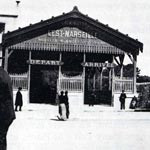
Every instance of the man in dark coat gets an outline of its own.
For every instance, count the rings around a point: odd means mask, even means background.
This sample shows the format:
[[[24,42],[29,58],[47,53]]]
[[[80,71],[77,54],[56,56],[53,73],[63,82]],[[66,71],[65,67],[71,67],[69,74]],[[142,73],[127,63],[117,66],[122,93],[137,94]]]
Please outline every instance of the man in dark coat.
[[[120,109],[122,109],[120,110],[125,109],[125,105],[126,93],[125,95],[124,91],[123,89],[119,99],[121,104]]]
[[[66,116],[68,120],[70,112],[69,109],[69,104],[68,91],[65,91],[64,100],[65,100],[66,112]]]
[[[56,117],[60,120],[65,121],[66,119],[66,109],[65,102],[64,93],[65,92],[61,91],[61,95],[59,97],[59,111],[60,117],[58,116]]]
[[[20,91],[23,89],[20,87],[19,86],[16,96],[15,106],[15,110],[16,112],[19,105],[19,110],[20,112],[23,104],[22,95]]]
[[[11,79],[10,78],[6,71],[1,67],[0,68],[0,150],[6,150],[7,148],[7,143],[6,138],[8,130],[9,127],[15,118],[15,114],[13,104],[13,95]]]

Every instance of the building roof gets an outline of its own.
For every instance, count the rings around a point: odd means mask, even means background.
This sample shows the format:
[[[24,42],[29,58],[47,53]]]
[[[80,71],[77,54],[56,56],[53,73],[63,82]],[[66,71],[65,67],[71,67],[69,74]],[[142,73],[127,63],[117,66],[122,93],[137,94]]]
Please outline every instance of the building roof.
[[[102,40],[124,51],[125,52],[138,55],[140,51],[143,52],[143,43],[142,43],[136,39],[134,39],[110,27],[109,26],[102,23],[80,12],[76,6],[75,6],[72,11],[71,11],[67,13],[63,13],[62,15],[55,17],[52,16],[52,18],[47,20],[42,20],[39,22],[35,24],[30,24],[29,26],[22,28],[18,28],[18,29],[11,32],[9,32],[3,35],[3,46],[7,47],[30,39],[41,35],[46,33],[49,29],[50,31],[66,27],[76,27],[83,31],[95,36],[95,32],[97,38]]]

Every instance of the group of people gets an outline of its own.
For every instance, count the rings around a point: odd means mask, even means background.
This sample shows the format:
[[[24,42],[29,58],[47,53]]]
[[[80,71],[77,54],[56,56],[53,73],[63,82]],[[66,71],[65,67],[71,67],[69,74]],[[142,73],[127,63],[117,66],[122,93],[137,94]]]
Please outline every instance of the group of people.
[[[6,150],[7,146],[6,138],[9,127],[13,121],[16,117],[15,115],[15,111],[18,111],[18,106],[20,112],[23,104],[23,103],[21,91],[22,89],[23,88],[19,87],[16,95],[15,108],[14,110],[13,101],[13,93],[11,79],[6,71],[1,67],[0,68],[0,150]],[[68,91],[61,91],[59,96],[58,94],[58,108],[59,116],[57,116],[59,120],[65,121],[65,120],[69,119],[70,112],[69,109],[69,104]],[[127,98],[126,94],[123,90],[119,98],[120,102],[120,109],[125,109],[125,99]],[[131,101],[130,106],[131,109],[134,109],[136,106],[137,100],[138,99],[134,96]]]
[[[62,91],[61,90],[60,95],[56,96],[58,100],[57,101],[59,107],[58,111],[59,109],[59,116],[57,116],[59,120],[65,120],[69,119],[69,113],[70,115],[69,108],[69,104],[68,91]],[[23,101],[22,95],[21,92],[22,88],[20,87],[19,86],[17,93],[16,92],[15,107],[15,111],[18,111],[18,107],[19,107],[19,111],[22,111]]]
[[[119,98],[120,103],[120,107],[121,111],[123,109],[125,109],[125,100],[127,97],[125,92],[124,91],[123,89],[122,92]],[[135,109],[137,106],[137,100],[138,100],[136,96],[134,96],[131,101],[130,104],[129,108],[131,109]]]
[[[69,108],[69,104],[68,91],[63,92],[65,91],[61,91],[59,96],[58,97],[58,104],[59,116],[57,116],[59,120],[65,121],[65,120],[69,119],[69,113],[70,115]]]
[[[15,111],[18,111],[18,106],[20,112],[23,104],[23,103],[21,91],[22,89],[23,88],[19,87],[16,95],[15,108],[14,110],[13,97],[13,92],[11,79],[7,72],[1,67],[0,68],[0,150],[7,150],[7,133],[10,126],[15,118],[16,118]],[[69,92],[65,91],[65,94],[62,90],[61,93],[58,97],[59,97],[59,114],[58,118],[61,120],[67,120],[69,117],[70,112],[69,111],[68,93]]]

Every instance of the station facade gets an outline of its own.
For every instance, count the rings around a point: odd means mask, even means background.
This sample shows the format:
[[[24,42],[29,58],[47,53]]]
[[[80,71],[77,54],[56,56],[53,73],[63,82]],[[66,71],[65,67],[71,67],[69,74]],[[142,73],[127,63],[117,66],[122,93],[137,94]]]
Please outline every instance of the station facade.
[[[136,69],[137,55],[143,51],[143,44],[140,42],[118,31],[111,28],[88,16],[81,13],[76,6],[68,13],[63,13],[62,15],[46,20],[42,20],[35,24],[30,24],[29,26],[4,34],[3,37],[2,47],[3,51],[3,67],[12,75],[12,79],[18,79],[18,81],[14,81],[14,86],[18,87],[21,86],[26,89],[28,92],[29,103],[46,103],[55,104],[56,94],[63,90],[67,90],[70,92],[83,92],[83,104],[88,104],[92,103],[97,104],[104,104],[113,105],[114,89],[115,82],[114,77],[115,77],[114,70],[115,64],[119,65],[121,72],[125,55],[129,56],[134,66],[134,75],[132,83],[132,87],[124,88],[122,83],[119,89],[129,90],[131,88],[132,92],[136,93]]]

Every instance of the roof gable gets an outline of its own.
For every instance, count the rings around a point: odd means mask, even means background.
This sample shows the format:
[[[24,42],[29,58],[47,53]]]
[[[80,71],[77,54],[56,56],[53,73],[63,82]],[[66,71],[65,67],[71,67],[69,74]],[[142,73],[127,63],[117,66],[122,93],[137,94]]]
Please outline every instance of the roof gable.
[[[143,52],[143,43],[140,42],[118,31],[111,28],[107,25],[105,25],[101,23],[97,20],[95,20],[83,14],[79,11],[77,7],[74,7],[74,9],[68,13],[63,13],[62,15],[55,17],[51,17],[53,18],[43,21],[41,19],[41,22],[22,28],[20,28],[17,30],[10,32],[9,32],[3,36],[3,45],[6,46],[10,46],[24,41],[41,35],[47,33],[48,29],[50,31],[59,29],[65,27],[75,27],[96,37],[128,53],[137,54],[139,54],[139,51]]]
[[[71,52],[91,53],[103,53],[107,54],[124,55],[124,51],[121,50],[114,46],[99,39],[94,36],[92,36],[89,34],[78,29],[79,28],[71,27],[65,27],[57,30],[49,31],[47,33],[28,40],[9,46],[9,48],[15,50],[15,49],[22,50],[33,50],[52,51]]]

